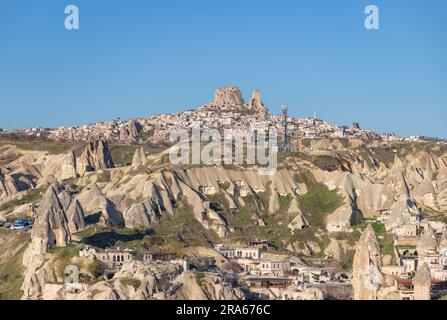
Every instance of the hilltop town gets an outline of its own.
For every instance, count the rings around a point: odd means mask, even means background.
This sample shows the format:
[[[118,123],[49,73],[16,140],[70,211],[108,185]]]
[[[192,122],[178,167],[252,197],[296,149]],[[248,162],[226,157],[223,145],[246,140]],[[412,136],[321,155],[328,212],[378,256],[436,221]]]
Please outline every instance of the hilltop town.
[[[88,141],[92,139],[104,139],[111,143],[134,144],[143,143],[150,144],[169,143],[169,133],[173,128],[188,129],[195,125],[199,125],[204,128],[213,128],[221,130],[226,128],[230,128],[245,131],[275,128],[279,134],[284,134],[284,115],[272,115],[264,104],[260,92],[256,90],[251,95],[247,103],[243,100],[241,91],[234,85],[216,90],[213,100],[197,109],[172,114],[154,115],[148,118],[126,120],[115,120],[73,127],[62,127],[55,129],[33,128],[17,130],[12,130],[11,133],[19,133],[25,135],[37,137],[44,136],[56,141]],[[358,123],[353,123],[351,127],[331,124],[315,117],[309,118],[287,118],[288,126],[288,134],[291,140],[303,138],[353,138],[375,140],[396,141],[400,139],[394,133],[379,133],[369,130],[362,130]],[[411,137],[412,141],[418,137]]]
[[[110,300],[127,299],[150,300],[417,300],[445,299],[447,291],[447,147],[445,141],[420,137],[401,138],[393,134],[363,130],[356,122],[350,127],[333,125],[315,117],[305,119],[288,117],[286,107],[283,115],[271,115],[257,90],[245,102],[239,89],[232,86],[216,90],[213,100],[196,109],[169,115],[157,115],[146,119],[118,120],[69,128],[4,131],[0,135],[0,247],[0,299],[51,300]],[[276,172],[264,176],[258,174],[259,165],[173,165],[166,158],[173,146],[169,138],[171,130],[181,128],[188,129],[198,124],[205,128],[251,130],[276,129],[283,139]]]

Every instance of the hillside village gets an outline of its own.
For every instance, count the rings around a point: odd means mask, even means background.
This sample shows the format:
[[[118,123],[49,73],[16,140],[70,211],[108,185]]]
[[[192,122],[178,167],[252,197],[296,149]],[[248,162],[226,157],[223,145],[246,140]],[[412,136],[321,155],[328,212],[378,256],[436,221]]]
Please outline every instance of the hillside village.
[[[217,89],[212,101],[195,110],[191,110],[172,114],[154,115],[149,118],[125,120],[120,119],[74,127],[62,127],[55,129],[33,128],[10,131],[14,133],[19,133],[36,137],[45,136],[56,141],[88,141],[92,139],[104,139],[112,143],[134,144],[143,143],[154,144],[169,143],[169,134],[172,129],[188,129],[197,124],[204,128],[213,128],[221,130],[229,128],[245,131],[254,130],[263,130],[276,129],[280,134],[284,134],[283,115],[272,115],[264,104],[259,90],[253,91],[247,103],[243,100],[241,91],[234,86]],[[334,125],[320,119],[315,116],[311,118],[294,118],[288,117],[288,128],[290,139],[295,141],[301,138],[352,138],[394,141],[399,139],[396,135],[389,133],[378,133],[368,130],[362,130],[358,123],[353,123],[351,127]],[[419,137],[411,137],[410,140],[417,140]]]
[[[254,92],[248,102],[243,101],[241,92],[235,86],[217,90],[213,100],[194,111],[127,121],[116,121],[79,127],[50,130],[34,129],[3,133],[0,138],[0,245],[5,249],[0,255],[0,298],[100,300],[130,299],[271,300],[323,300],[327,299],[386,300],[420,300],[441,299],[447,295],[447,150],[446,142],[414,137],[404,138],[362,130],[357,123],[350,128],[331,125],[319,119],[286,119],[292,149],[278,154],[278,170],[270,176],[259,176],[257,166],[217,165],[180,166],[171,164],[166,159],[170,146],[167,138],[172,128],[189,127],[198,122],[209,128],[276,128],[284,131],[284,117],[270,115],[258,92]]]

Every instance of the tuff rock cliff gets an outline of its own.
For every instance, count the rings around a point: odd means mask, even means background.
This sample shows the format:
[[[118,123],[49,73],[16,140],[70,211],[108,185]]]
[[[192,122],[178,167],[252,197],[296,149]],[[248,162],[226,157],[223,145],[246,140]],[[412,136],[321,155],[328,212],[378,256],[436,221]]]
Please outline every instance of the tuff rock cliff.
[[[354,292],[354,300],[378,300],[378,292],[383,282],[383,277],[381,273],[381,267],[382,265],[380,251],[380,247],[374,231],[371,225],[368,225],[357,244],[353,264],[352,284]]]

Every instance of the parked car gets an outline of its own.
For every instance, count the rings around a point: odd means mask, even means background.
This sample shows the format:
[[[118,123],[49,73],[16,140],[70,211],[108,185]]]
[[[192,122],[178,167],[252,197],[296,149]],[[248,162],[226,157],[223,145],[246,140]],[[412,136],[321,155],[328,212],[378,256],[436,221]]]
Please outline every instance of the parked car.
[[[16,221],[16,223],[11,226],[11,230],[16,230],[25,231],[29,230],[30,226],[29,222],[26,220],[18,220],[20,221]]]
[[[29,226],[30,222],[29,224],[29,220],[25,219],[21,219],[23,220],[17,220],[15,223],[15,224],[20,225]]]

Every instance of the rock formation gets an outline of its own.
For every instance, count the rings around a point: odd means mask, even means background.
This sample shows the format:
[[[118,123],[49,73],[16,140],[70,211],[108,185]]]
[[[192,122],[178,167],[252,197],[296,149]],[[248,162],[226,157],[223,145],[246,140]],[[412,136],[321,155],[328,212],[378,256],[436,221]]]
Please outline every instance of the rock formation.
[[[87,217],[90,216],[98,215],[98,219],[101,224],[105,226],[114,227],[124,227],[124,220],[122,215],[111,200],[106,197],[99,188],[97,184],[92,184],[84,189],[75,199],[79,202],[84,210],[84,212]]]
[[[354,223],[354,215],[355,213],[353,207],[353,201],[349,198],[345,198],[341,206],[338,208],[331,214],[327,217],[326,222],[326,227],[329,232],[336,232],[345,231],[351,228]]]
[[[14,180],[9,174],[5,174],[5,169],[0,168],[0,199],[5,198],[6,198],[15,194],[18,192],[18,188],[15,184]]]
[[[244,103],[241,91],[236,87],[234,86],[230,86],[216,90],[214,98],[212,102],[212,105],[224,109],[241,106]]]
[[[432,252],[436,252],[438,246],[434,231],[432,227],[428,226],[424,233],[420,239],[416,249],[418,253],[419,256],[423,256],[428,253]]]
[[[268,109],[263,104],[260,92],[257,90],[253,92],[248,102],[246,103],[244,102],[241,91],[237,87],[233,86],[229,86],[216,90],[215,95],[213,100],[199,109],[200,110],[227,111],[245,112],[249,111],[257,115],[261,119],[265,119],[268,117],[269,113]]]
[[[396,228],[406,225],[410,225],[412,220],[420,215],[419,210],[416,206],[413,201],[409,199],[403,194],[400,199],[399,199],[392,205],[391,210],[391,216],[385,224],[387,230],[390,231]]]
[[[85,223],[84,212],[78,200],[74,200],[68,208],[66,214],[68,222],[68,226],[70,233],[76,233],[81,231],[85,229]]]
[[[293,232],[297,230],[301,230],[310,226],[305,216],[302,212],[298,205],[296,198],[293,198],[291,202],[290,206],[288,210],[288,213],[296,216],[288,226],[291,231]]]
[[[340,243],[340,242],[334,239],[331,239],[331,242],[324,251],[324,252],[327,256],[332,258],[338,261],[342,261],[343,257],[344,257],[345,251],[343,247]]]
[[[439,242],[439,248],[447,248],[447,227],[443,227],[445,228],[443,229],[441,238]]]
[[[40,299],[43,295],[49,271],[48,269],[49,263],[46,259],[45,255],[50,247],[57,246],[63,246],[69,243],[71,239],[68,221],[63,207],[57,195],[57,187],[51,186],[44,196],[37,210],[34,224],[31,235],[31,243],[24,253],[23,260],[23,264],[26,268],[24,280],[22,287],[24,294],[22,299]]]
[[[32,230],[32,240],[41,242],[45,247],[45,251],[50,247],[55,245],[60,246],[66,245],[70,240],[70,234],[68,226],[68,221],[63,207],[57,195],[56,189],[52,186],[48,190],[41,201],[36,214],[35,223]]]
[[[356,247],[353,264],[353,275],[352,282],[354,293],[354,300],[377,300],[377,294],[383,281],[383,277],[381,273],[381,267],[382,265],[380,253],[380,247],[374,231],[371,225],[369,225],[364,231]]]
[[[138,121],[134,120],[132,120],[127,126],[123,126],[120,130],[120,142],[126,144],[133,144],[137,143],[139,137],[142,130],[142,126],[141,125]]]
[[[76,159],[75,155],[73,151],[69,151],[65,156],[62,163],[60,171],[61,171],[60,175],[60,179],[63,180],[69,179],[78,177],[77,176],[77,170]]]
[[[124,212],[124,216],[126,227],[134,229],[147,229],[157,223],[162,215],[161,203],[154,201],[154,198],[149,198],[144,201],[133,205],[128,209]]]
[[[89,142],[80,158],[78,159],[77,164],[77,171],[80,176],[83,176],[86,172],[97,171],[95,170],[114,168],[114,164],[109,150],[108,143],[104,140],[99,140],[95,141]]]
[[[432,151],[404,150],[404,142],[396,152],[383,142],[345,141],[338,139],[314,139],[308,143],[302,142],[303,154],[292,155],[280,162],[277,172],[269,176],[260,176],[256,166],[197,166],[180,168],[167,165],[161,160],[167,153],[146,157],[142,148],[136,149],[131,166],[102,170],[113,167],[107,144],[101,141],[89,143],[78,160],[72,151],[65,154],[54,154],[44,151],[23,151],[14,154],[14,160],[6,163],[2,155],[0,174],[0,205],[7,209],[2,212],[3,220],[19,214],[36,214],[36,221],[32,236],[32,243],[23,258],[27,268],[23,290],[25,298],[40,298],[49,293],[48,281],[53,282],[52,269],[47,260],[51,255],[47,248],[68,243],[72,233],[78,239],[87,222],[93,232],[100,232],[104,227],[142,229],[156,227],[164,217],[174,220],[179,214],[197,220],[193,229],[202,227],[208,231],[202,235],[224,242],[229,235],[238,232],[237,215],[249,211],[248,223],[253,223],[253,227],[268,225],[271,214],[278,219],[281,231],[294,233],[278,243],[281,248],[309,256],[324,252],[326,257],[344,261],[352,246],[345,233],[334,235],[332,231],[349,232],[359,228],[354,223],[360,215],[368,219],[375,219],[384,211],[391,211],[391,217],[384,215],[387,233],[406,225],[418,223],[423,217],[419,208],[432,208],[429,223],[422,221],[418,228],[427,228],[417,248],[419,257],[438,248],[434,230],[426,226],[431,223],[439,233],[442,225],[438,219],[447,211],[447,174],[446,157],[440,144]],[[391,255],[379,257],[380,250],[373,231],[368,226],[355,249],[353,284],[357,299],[378,299],[394,295],[387,275],[382,285],[381,274],[382,265],[393,264]],[[108,299],[137,298],[154,298],[153,288],[158,286],[156,278],[147,277],[149,285],[140,290],[116,281],[99,283],[82,298]],[[320,187],[328,188],[332,196],[338,194],[340,201],[335,203],[330,213],[322,210],[317,223],[311,212],[301,212],[298,202],[308,192],[309,180],[302,179],[301,174],[305,174]],[[238,91],[232,88],[220,91],[212,103],[214,110],[262,111],[263,104],[259,92],[254,92],[246,104]],[[301,234],[315,220],[315,239],[299,241]],[[211,297],[239,296],[235,293],[220,287],[210,287],[217,290]],[[288,208],[284,207],[284,197],[292,195],[292,200]],[[52,185],[41,200],[41,193],[48,184]],[[14,201],[25,204],[10,209]],[[447,236],[445,231],[441,245],[446,246]],[[61,297],[70,297],[67,293],[60,292]],[[319,225],[324,217],[327,225]],[[206,290],[202,290],[201,294],[208,298]]]
[[[194,275],[191,271],[185,270],[179,278],[179,280],[182,284],[180,299],[189,300],[244,300],[245,294],[238,288],[233,288],[233,287],[224,285],[218,282],[211,276],[207,275],[201,280],[199,284]]]
[[[288,226],[291,231],[301,230],[305,228],[309,227],[309,222],[308,224],[307,220],[303,214],[298,214],[292,221]]]
[[[258,90],[254,90],[247,104],[248,109],[253,110],[257,112],[263,116],[264,118],[268,118],[269,113],[268,109],[265,107],[263,102],[261,96],[260,92]]]
[[[423,265],[419,267],[413,280],[414,290],[414,300],[431,300],[431,286],[432,282],[430,269],[426,262]]]
[[[146,164],[147,164],[148,160],[147,158],[143,147],[136,149],[134,154],[132,162],[132,166],[133,168],[137,168]]]

